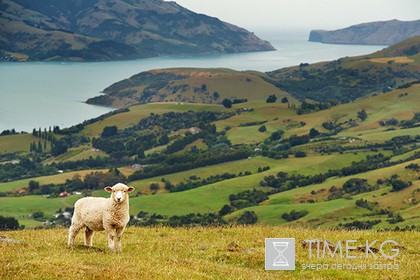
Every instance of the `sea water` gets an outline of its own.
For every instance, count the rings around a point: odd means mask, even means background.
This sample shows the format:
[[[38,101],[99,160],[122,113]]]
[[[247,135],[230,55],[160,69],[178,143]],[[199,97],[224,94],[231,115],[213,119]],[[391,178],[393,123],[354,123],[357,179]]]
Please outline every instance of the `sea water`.
[[[15,63],[0,63],[0,132],[7,129],[14,129],[18,132],[22,131],[31,132],[33,128],[48,128],[57,125],[62,129],[108,112],[113,109],[85,104],[86,99],[99,95],[109,85],[143,71],[154,69],[178,67],[196,67],[229,68],[237,70],[256,70],[265,72],[299,64],[333,60],[341,57],[368,54],[384,48],[386,46],[346,45],[336,45],[307,42],[307,36],[290,36],[281,34],[265,36],[276,49],[276,51],[198,56],[173,56],[125,61],[97,62],[37,62]]]

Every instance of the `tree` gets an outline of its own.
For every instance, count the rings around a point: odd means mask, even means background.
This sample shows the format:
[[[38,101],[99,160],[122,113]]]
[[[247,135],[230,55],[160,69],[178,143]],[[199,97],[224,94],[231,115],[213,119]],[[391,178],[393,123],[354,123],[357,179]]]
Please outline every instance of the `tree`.
[[[258,219],[258,217],[254,211],[246,211],[238,218],[237,223],[241,225],[252,224],[253,224],[257,223]]]
[[[261,125],[263,126],[259,127],[258,131],[261,132],[265,132],[267,129],[265,125]]]
[[[413,183],[407,182],[409,183],[407,183],[401,180],[397,179],[391,181],[392,191],[398,191],[408,187]]]
[[[295,157],[299,158],[306,157],[307,156],[305,152],[301,151],[297,151],[295,154]]]
[[[19,224],[17,220],[13,217],[5,217],[0,215],[0,229],[1,231],[6,230],[16,230],[19,228]]]
[[[110,137],[116,135],[118,132],[118,130],[117,126],[105,126],[101,135],[102,138]]]
[[[233,212],[234,211],[234,207],[233,207],[229,205],[225,204],[221,209],[220,211],[219,209],[219,214],[220,216],[224,216],[225,215]]]
[[[222,101],[222,105],[226,108],[231,108],[232,106],[232,101],[229,99],[225,99]]]
[[[351,178],[353,179],[350,179],[343,184],[343,190],[347,193],[357,194],[360,193],[367,192],[372,190],[372,186],[369,185],[366,179],[355,178]]]
[[[272,133],[271,137],[270,135],[270,140],[273,141],[280,140],[282,136],[284,133],[284,131],[282,130],[277,130],[276,132]]]
[[[288,103],[288,98],[287,97],[283,97],[281,100],[281,103]]]
[[[29,183],[29,192],[31,192],[31,193],[39,188],[40,186],[39,182],[31,180]]]
[[[363,109],[357,113],[357,117],[362,121],[364,121],[368,116],[365,110],[366,109]]]
[[[310,138],[313,138],[319,136],[320,134],[318,130],[314,128],[311,128],[310,132],[309,133]]]
[[[273,94],[274,95],[271,95],[267,98],[266,103],[275,103],[277,101],[277,97]]]
[[[68,149],[68,146],[66,142],[62,140],[57,140],[59,141],[54,142],[52,146],[51,152],[53,156],[58,156],[58,155],[66,153]]]
[[[159,184],[155,183],[153,183],[148,187],[154,192],[158,191],[160,187]]]

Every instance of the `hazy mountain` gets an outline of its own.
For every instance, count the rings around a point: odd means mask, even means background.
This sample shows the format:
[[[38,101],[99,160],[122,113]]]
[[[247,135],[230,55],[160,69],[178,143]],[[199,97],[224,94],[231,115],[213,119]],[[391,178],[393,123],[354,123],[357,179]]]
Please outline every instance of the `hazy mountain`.
[[[254,51],[265,51],[274,49],[270,43],[261,39],[244,29],[221,21],[219,19],[190,11],[173,2],[167,2],[160,0],[45,0],[41,1],[19,0],[0,0],[0,48],[3,52],[2,60],[17,58],[32,60],[98,60],[125,59],[177,54],[194,54],[227,53]]]
[[[412,21],[407,21],[392,20],[386,21],[364,23],[351,26],[347,28],[332,31],[320,30],[313,30],[310,32],[309,41],[336,44],[362,44],[385,45],[391,45],[399,42],[411,37],[420,35],[420,20]]]

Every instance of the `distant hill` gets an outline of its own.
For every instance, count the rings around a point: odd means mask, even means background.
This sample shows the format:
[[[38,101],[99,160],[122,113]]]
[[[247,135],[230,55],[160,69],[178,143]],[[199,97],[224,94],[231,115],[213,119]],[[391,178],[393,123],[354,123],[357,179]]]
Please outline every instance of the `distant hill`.
[[[230,53],[253,51],[265,51],[274,49],[270,43],[261,39],[244,29],[221,21],[217,18],[195,13],[178,5],[174,2],[168,2],[161,0],[115,0],[111,1],[101,0],[49,0],[37,1],[15,0],[0,0],[0,60],[6,61],[21,60],[63,60],[86,61],[140,58],[164,55],[188,54]]]
[[[302,100],[306,98],[321,102],[335,100],[342,102],[349,102],[373,94],[380,94],[416,81],[420,80],[420,35],[391,46],[375,53],[363,56],[342,58],[329,62],[324,62],[312,64],[303,63],[298,66],[285,68],[273,71],[267,73],[266,80],[274,84],[281,89],[293,95],[298,99]]]
[[[216,69],[194,68],[180,68],[176,69],[161,69],[142,72],[131,77],[113,84],[104,90],[105,95],[95,97],[88,100],[87,103],[104,106],[117,107],[124,107],[139,103],[162,102],[186,102],[216,104],[221,104],[223,99],[228,98],[234,100],[265,101],[269,95],[274,94],[279,98],[286,97],[292,97],[270,83],[263,80],[260,76],[253,73],[221,68]]]
[[[228,69],[203,69],[193,68],[152,70],[140,73],[116,83],[103,90],[104,95],[89,99],[86,103],[104,106],[117,107],[124,107],[139,103],[158,102],[186,102],[216,104],[220,104],[224,98],[237,99],[246,99],[250,101],[265,101],[269,95],[274,94],[279,98],[292,96],[299,100],[309,99],[320,102],[336,100],[342,103],[352,101],[365,96],[386,92],[408,83],[420,81],[420,35],[369,55],[356,57],[348,57],[329,62],[316,63],[311,65],[303,63],[299,66],[289,67],[265,73],[254,71],[241,72]]]
[[[391,20],[389,21],[385,21],[365,23],[351,26],[347,28],[332,31],[320,30],[313,30],[310,32],[309,41],[336,44],[356,44],[379,45],[391,45],[399,42],[414,36],[420,36],[420,20],[412,21],[407,21]]]

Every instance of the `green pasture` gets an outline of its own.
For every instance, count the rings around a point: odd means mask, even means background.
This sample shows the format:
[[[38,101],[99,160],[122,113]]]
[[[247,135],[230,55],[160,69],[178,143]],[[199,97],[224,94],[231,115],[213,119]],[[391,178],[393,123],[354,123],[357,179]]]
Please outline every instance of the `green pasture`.
[[[17,135],[12,135],[0,136],[0,153],[26,152],[29,152],[30,144],[34,142],[38,144],[39,138],[35,137],[31,134],[15,134]],[[41,142],[42,142],[43,145],[43,139]]]

